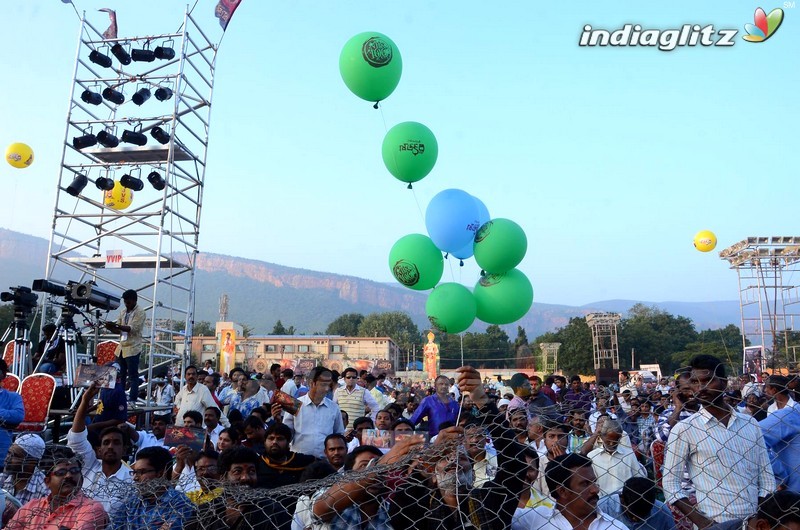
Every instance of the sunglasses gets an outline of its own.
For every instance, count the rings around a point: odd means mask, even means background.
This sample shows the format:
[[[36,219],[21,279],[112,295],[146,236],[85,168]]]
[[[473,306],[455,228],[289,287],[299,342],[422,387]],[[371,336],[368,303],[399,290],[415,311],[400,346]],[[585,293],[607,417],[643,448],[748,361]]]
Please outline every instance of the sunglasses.
[[[63,468],[56,470],[52,471],[51,474],[57,477],[63,477],[68,474],[75,475],[79,475],[81,472],[81,468],[76,466],[69,468]]]

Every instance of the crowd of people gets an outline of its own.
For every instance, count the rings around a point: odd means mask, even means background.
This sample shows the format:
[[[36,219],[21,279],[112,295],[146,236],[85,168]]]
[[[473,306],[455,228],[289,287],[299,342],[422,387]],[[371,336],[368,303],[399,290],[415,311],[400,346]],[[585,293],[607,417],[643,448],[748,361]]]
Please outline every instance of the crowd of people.
[[[113,390],[93,384],[82,395],[64,445],[48,443],[38,434],[18,434],[4,454],[3,487],[7,494],[2,521],[4,529],[213,529],[350,530],[498,528],[519,530],[577,528],[585,529],[766,528],[800,529],[800,409],[797,379],[773,374],[762,383],[749,376],[730,378],[722,361],[701,354],[673,377],[649,382],[621,371],[616,382],[591,382],[555,375],[544,379],[520,373],[493,382],[468,365],[457,369],[453,377],[412,383],[399,378],[347,368],[341,374],[319,365],[304,375],[274,364],[268,373],[251,373],[239,368],[219,375],[210,362],[202,367],[187,366],[178,385],[170,377],[154,381],[153,400],[173,411],[153,417],[146,431],[127,422],[125,383],[120,379]],[[177,443],[168,433],[185,430],[201,434],[197,445]],[[0,409],[0,416],[9,424],[10,412]],[[0,389],[0,408],[9,400]],[[0,361],[0,377],[8,370]]]

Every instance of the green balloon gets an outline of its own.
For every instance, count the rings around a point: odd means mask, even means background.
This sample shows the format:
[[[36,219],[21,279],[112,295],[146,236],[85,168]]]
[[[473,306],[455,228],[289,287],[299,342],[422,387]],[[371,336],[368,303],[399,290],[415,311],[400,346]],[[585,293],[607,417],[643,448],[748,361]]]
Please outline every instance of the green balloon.
[[[389,257],[389,267],[396,280],[405,286],[415,290],[427,290],[436,286],[443,274],[443,258],[442,254],[429,237],[421,234],[410,234],[399,239],[390,250]]]
[[[420,123],[414,122],[405,122],[396,125],[387,132],[382,145],[382,155],[385,166],[394,177],[401,181],[409,183],[416,182],[427,176],[435,165],[438,155],[438,143],[435,137],[428,127]]]
[[[474,321],[476,314],[476,301],[469,289],[460,284],[452,283],[444,283],[437,286],[429,295],[426,304],[426,313],[433,327],[443,332],[450,333],[459,333],[469,328]]]
[[[394,91],[399,82],[402,71],[402,61],[399,51],[393,42],[386,36],[376,32],[365,32],[352,37],[343,47],[339,60],[339,67],[342,78],[349,89],[357,96],[365,100],[377,102],[385,99]]]
[[[479,228],[475,236],[474,251],[474,256],[477,263],[487,273],[502,274],[516,267],[523,259],[527,250],[527,238],[522,228],[516,222],[503,218],[498,218],[489,221]]]
[[[477,306],[477,318],[484,322],[492,324],[507,324],[517,321],[525,315],[531,307],[533,299],[533,288],[527,277],[517,269],[513,269],[503,274],[488,274],[482,277],[476,284],[473,293]]]

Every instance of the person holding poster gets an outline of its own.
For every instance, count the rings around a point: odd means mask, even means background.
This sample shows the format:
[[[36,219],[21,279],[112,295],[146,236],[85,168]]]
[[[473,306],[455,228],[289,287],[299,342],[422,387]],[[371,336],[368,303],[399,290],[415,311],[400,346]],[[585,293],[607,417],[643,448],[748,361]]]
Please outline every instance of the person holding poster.
[[[221,363],[220,370],[224,373],[229,373],[235,367],[235,332],[232,330],[226,330],[221,333],[221,337],[222,337],[220,350],[221,354]]]

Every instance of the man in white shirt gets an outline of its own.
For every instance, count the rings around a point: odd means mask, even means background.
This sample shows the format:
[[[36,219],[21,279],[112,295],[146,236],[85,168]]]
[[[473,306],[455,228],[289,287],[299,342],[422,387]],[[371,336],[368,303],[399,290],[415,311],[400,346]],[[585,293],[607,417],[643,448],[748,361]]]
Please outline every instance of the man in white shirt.
[[[295,375],[292,369],[285,369],[282,373],[285,380],[284,384],[280,389],[281,391],[288,394],[293,397],[296,397],[299,385],[294,380]]]
[[[105,428],[100,434],[100,446],[95,450],[87,439],[86,417],[93,398],[98,394],[99,385],[94,381],[84,393],[75,415],[72,427],[67,436],[67,445],[82,458],[83,490],[87,496],[103,504],[107,513],[112,513],[123,504],[132,484],[132,476],[129,468],[123,461],[129,439],[117,426]]]
[[[342,416],[338,405],[326,397],[332,380],[332,375],[330,370],[320,365],[308,373],[309,392],[298,400],[303,404],[295,414],[286,413],[285,417],[281,419],[282,409],[278,403],[272,405],[272,414],[276,421],[281,421],[294,432],[291,451],[312,455],[318,458],[325,458],[324,441],[328,434],[344,432]]]
[[[221,417],[221,412],[219,408],[215,406],[209,406],[204,412],[204,431],[210,440],[213,447],[216,447],[219,437],[220,432],[224,429],[223,425],[220,423]]]
[[[718,358],[707,355],[699,355],[691,360],[691,382],[697,400],[702,407],[700,411],[674,425],[667,442],[664,466],[663,485],[666,501],[688,517],[694,524],[701,528],[735,519],[746,519],[757,510],[759,497],[763,497],[775,490],[776,484],[761,429],[754,418],[734,411],[724,403],[724,392],[727,386],[725,367]],[[697,506],[692,506],[680,485],[686,468],[696,491]]]
[[[779,375],[770,375],[765,386],[765,394],[772,399],[773,403],[768,407],[767,411],[768,415],[786,407],[794,407],[796,403],[789,393],[788,386],[789,378]]]
[[[529,528],[548,530],[570,530],[579,528],[589,530],[628,530],[623,523],[597,510],[599,491],[591,460],[577,452],[557,457],[546,465],[545,478],[552,497],[556,502],[555,510],[549,518],[537,512],[531,513]]]
[[[175,426],[183,426],[185,413],[191,410],[195,410],[202,415],[207,407],[216,406],[215,401],[208,389],[204,384],[197,384],[197,369],[193,366],[188,366],[185,371],[186,385],[184,385],[175,397],[175,405],[174,409],[176,416]]]
[[[638,461],[633,451],[619,443],[623,435],[623,429],[618,421],[609,418],[604,421],[599,428],[599,435],[602,447],[593,449],[587,456],[591,459],[601,497],[612,494],[622,489],[626,481],[633,477],[647,477],[646,472],[644,468]]]

